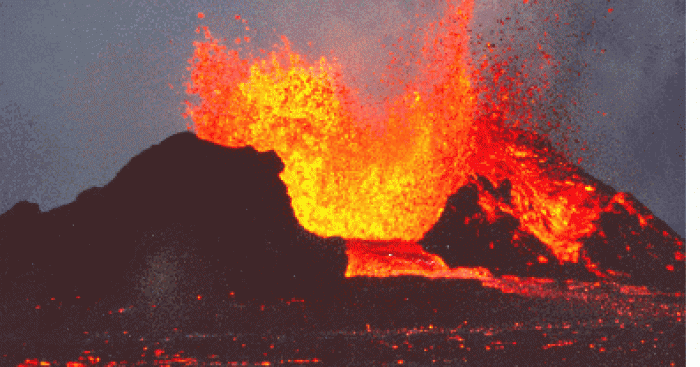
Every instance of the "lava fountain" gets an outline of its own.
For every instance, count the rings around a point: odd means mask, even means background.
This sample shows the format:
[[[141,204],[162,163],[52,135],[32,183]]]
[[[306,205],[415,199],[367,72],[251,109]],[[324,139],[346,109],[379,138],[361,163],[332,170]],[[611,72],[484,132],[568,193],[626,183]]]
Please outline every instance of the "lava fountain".
[[[447,196],[461,185],[465,172],[453,165],[463,162],[447,162],[449,157],[457,156],[460,149],[459,136],[465,136],[470,127],[474,99],[466,69],[460,66],[465,50],[451,49],[453,63],[433,69],[440,71],[443,81],[441,91],[430,96],[423,96],[415,91],[396,101],[389,108],[389,117],[383,124],[381,133],[360,127],[356,112],[361,109],[350,90],[342,85],[337,65],[322,59],[314,66],[310,66],[291,50],[289,42],[283,37],[286,47],[278,53],[270,53],[267,60],[243,60],[234,52],[228,52],[205,30],[208,42],[197,43],[192,68],[192,84],[188,91],[201,97],[201,104],[188,110],[199,138],[234,147],[251,145],[258,150],[275,150],[285,163],[286,168],[281,177],[287,185],[296,216],[304,227],[320,235],[350,238],[416,240],[438,219]],[[453,26],[466,29],[472,4],[467,2],[449,18]]]
[[[511,182],[510,203],[502,203],[486,194],[480,195],[479,204],[490,217],[506,212],[519,220],[521,230],[535,236],[550,249],[559,262],[580,262],[582,239],[599,230],[594,223],[610,202],[627,203],[625,195],[613,197],[601,192],[592,179],[586,179],[566,157],[541,143],[544,138],[526,127],[533,125],[533,91],[522,86],[527,73],[506,74],[506,64],[471,58],[469,47],[469,25],[474,3],[469,0],[459,2],[449,1],[445,17],[424,31],[423,60],[411,60],[421,70],[415,80],[400,80],[403,95],[388,101],[383,107],[387,117],[372,129],[362,119],[367,118],[356,92],[344,84],[341,65],[323,58],[313,65],[293,51],[291,43],[283,36],[283,46],[260,57],[242,57],[234,50],[229,50],[203,26],[205,42],[194,42],[195,52],[190,61],[191,81],[187,86],[188,93],[200,96],[198,106],[187,102],[187,114],[195,124],[189,127],[202,139],[230,147],[252,146],[259,151],[275,150],[286,165],[281,177],[288,188],[292,206],[300,223],[315,234],[365,240],[391,240],[395,248],[403,248],[430,263],[417,273],[404,263],[405,272],[394,272],[391,265],[366,268],[359,264],[373,256],[351,241],[348,250],[350,264],[346,275],[386,275],[442,273],[449,269],[439,257],[419,252],[411,242],[419,239],[439,219],[448,198],[475,175],[486,177],[496,188],[505,178]],[[638,216],[641,224],[650,219],[631,208],[629,214]],[[543,52],[543,61],[552,62],[551,56]],[[548,88],[545,82],[536,88]]]

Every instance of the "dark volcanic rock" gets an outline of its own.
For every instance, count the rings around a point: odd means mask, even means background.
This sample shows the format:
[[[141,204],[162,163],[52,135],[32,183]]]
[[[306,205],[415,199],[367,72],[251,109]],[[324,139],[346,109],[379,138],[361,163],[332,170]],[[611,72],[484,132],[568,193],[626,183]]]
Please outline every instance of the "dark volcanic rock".
[[[600,230],[583,239],[582,254],[607,272],[614,274],[619,273],[623,274],[623,280],[637,285],[651,285],[662,290],[674,292],[685,291],[686,283],[685,241],[663,221],[655,217],[644,205],[629,194],[621,193],[613,197],[601,214],[597,224]]]
[[[0,217],[0,252],[3,292],[43,313],[60,308],[64,310],[77,303],[82,308],[93,307],[98,300],[108,298],[117,302],[106,307],[141,299],[157,305],[175,295],[184,299],[212,298],[233,296],[239,299],[256,299],[293,297],[310,297],[332,291],[342,279],[347,263],[343,240],[338,238],[325,239],[312,234],[301,227],[294,215],[287,189],[279,177],[284,165],[274,152],[257,153],[252,147],[233,149],[200,140],[192,133],[180,133],[143,152],[131,160],[108,185],[83,191],[74,202],[42,214],[35,204],[19,203]]]
[[[665,223],[656,217],[642,204],[628,194],[616,193],[609,187],[601,183],[599,187],[610,196],[609,202],[595,223],[599,229],[591,235],[580,239],[583,245],[580,251],[581,261],[577,264],[559,263],[550,249],[535,236],[522,230],[516,218],[496,208],[495,218],[490,218],[479,204],[479,193],[495,198],[498,203],[510,205],[510,183],[506,179],[496,188],[485,178],[477,177],[449,197],[441,217],[419,242],[425,250],[441,256],[450,267],[465,266],[485,266],[497,275],[506,273],[521,276],[546,276],[562,279],[594,280],[603,277],[626,283],[651,286],[660,290],[677,292],[685,290],[685,242]],[[590,180],[595,180],[581,171],[580,174]],[[584,263],[592,264],[595,268],[587,268]]]
[[[555,257],[548,247],[532,235],[521,230],[517,219],[496,209],[495,218],[489,218],[479,204],[479,192],[486,192],[501,202],[510,205],[510,182],[505,180],[496,188],[486,179],[479,176],[449,197],[441,217],[419,242],[426,251],[441,256],[450,267],[465,266],[485,266],[495,275],[508,274],[523,276],[538,276],[561,277],[577,275],[586,279],[586,271],[580,266],[559,266]]]

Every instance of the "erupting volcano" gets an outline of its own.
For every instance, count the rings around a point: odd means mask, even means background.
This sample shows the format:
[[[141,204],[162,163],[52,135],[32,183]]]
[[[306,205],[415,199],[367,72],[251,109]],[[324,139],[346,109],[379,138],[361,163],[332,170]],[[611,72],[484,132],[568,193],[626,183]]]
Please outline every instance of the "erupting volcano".
[[[298,40],[281,36],[282,45],[244,55],[255,42],[241,35],[230,42],[200,23],[184,86],[190,97],[181,111],[190,131],[179,131],[135,155],[104,186],[85,189],[71,203],[43,212],[38,204],[21,201],[0,217],[0,365],[168,364],[291,365],[404,365],[685,365],[685,240],[630,193],[620,192],[585,171],[581,156],[586,144],[573,119],[578,112],[573,94],[590,90],[571,70],[577,61],[557,42],[570,35],[563,31],[551,43],[546,32],[528,48],[523,39],[478,31],[473,0],[446,0],[444,9],[431,4],[428,13],[441,12],[437,22],[426,24],[431,15],[412,14],[402,27],[370,27],[378,51],[392,34],[405,36],[388,48],[386,71],[377,76],[383,87],[366,92],[351,72],[354,59],[308,58],[293,46]],[[110,53],[76,89],[99,90],[123,70],[120,64],[137,54],[134,75],[144,79],[142,53]],[[532,31],[561,29],[557,26],[539,28],[540,9],[519,11],[539,2],[524,1],[499,14],[514,15],[513,32],[534,24]],[[225,12],[259,6],[212,2],[207,9],[229,26],[239,21],[250,37],[252,24]],[[401,20],[415,2],[366,1],[382,11],[374,19],[386,22],[394,6]],[[340,1],[332,7],[313,2],[328,19],[336,16],[331,8],[364,12],[364,6]],[[276,12],[262,11],[261,16],[274,18],[287,7],[304,8],[293,2],[270,2]],[[163,106],[169,115],[174,106],[152,98],[119,107]],[[89,123],[129,125],[126,114],[100,121],[87,113]],[[155,95],[154,78],[125,90],[145,89],[144,96]],[[162,54],[182,62],[191,55],[188,41],[185,58],[171,46]],[[85,98],[91,110],[114,111],[97,99]],[[6,151],[22,155],[28,141],[8,136],[18,143]],[[12,117],[12,130],[32,121]],[[648,52],[658,52],[658,44],[644,39]],[[354,51],[372,49],[365,38]],[[99,148],[106,151],[122,143],[115,140]],[[38,143],[45,154],[61,151]],[[162,14],[177,14],[168,3]],[[82,100],[71,91],[65,101]],[[327,38],[341,39],[342,29]],[[158,50],[142,49],[148,58]],[[197,22],[211,21],[201,12]]]
[[[496,53],[482,59],[473,58],[469,45],[473,1],[465,0],[457,4],[449,2],[444,18],[423,32],[422,59],[409,60],[420,70],[415,80],[398,80],[404,93],[382,106],[386,119],[377,122],[360,103],[358,93],[344,84],[341,64],[322,58],[314,65],[292,50],[291,42],[282,37],[285,46],[259,57],[242,57],[216,39],[203,27],[205,42],[195,42],[188,91],[201,99],[197,105],[187,102],[187,114],[195,124],[191,128],[199,138],[229,147],[253,146],[258,151],[275,150],[286,166],[280,176],[286,185],[296,217],[305,228],[323,237],[338,236],[353,240],[348,243],[349,266],[345,276],[390,276],[406,274],[432,276],[475,276],[481,271],[458,273],[454,261],[446,261],[423,250],[436,248],[434,231],[427,237],[427,232],[456,214],[461,227],[476,228],[474,234],[451,246],[474,247],[479,236],[490,250],[499,251],[499,246],[518,248],[533,256],[533,261],[519,259],[529,267],[534,263],[556,265],[579,264],[598,277],[629,277],[647,259],[653,262],[652,268],[683,277],[685,262],[685,242],[628,194],[618,193],[591,177],[556,150],[545,135],[536,132],[535,93],[523,85],[527,72],[506,74],[507,61],[498,62]],[[448,198],[470,184],[477,191],[471,199],[479,205],[464,212],[449,203]],[[484,235],[487,229],[505,221],[513,224],[496,235]],[[609,224],[611,215],[634,220],[624,228]],[[542,59],[552,64],[552,56],[542,52]],[[385,260],[403,253],[404,259]],[[547,89],[546,80],[536,88]],[[558,129],[557,121],[547,123]]]

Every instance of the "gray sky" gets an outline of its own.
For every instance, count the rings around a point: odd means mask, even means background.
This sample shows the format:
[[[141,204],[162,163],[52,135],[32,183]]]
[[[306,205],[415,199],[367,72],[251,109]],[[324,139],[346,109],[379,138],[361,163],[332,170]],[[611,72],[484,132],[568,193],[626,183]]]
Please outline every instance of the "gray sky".
[[[269,49],[277,34],[284,34],[311,61],[332,53],[347,67],[346,74],[381,97],[384,92],[372,73],[382,73],[390,48],[379,47],[411,34],[400,25],[415,20],[414,13],[426,13],[436,19],[442,6],[412,1],[385,0],[345,1],[154,1],[13,1],[0,3],[0,28],[3,46],[0,61],[0,213],[22,199],[39,203],[44,211],[71,201],[85,188],[106,184],[131,157],[170,135],[185,129],[186,121],[182,118],[184,93],[182,84],[193,41],[203,39],[193,31],[200,24],[208,25],[214,37],[232,39],[250,33],[252,49]],[[488,41],[499,43],[499,38],[513,38],[521,55],[535,55],[537,40],[555,56],[567,56],[571,68],[582,71],[581,76],[554,85],[554,90],[577,98],[579,104],[567,106],[595,153],[582,164],[587,171],[620,191],[630,192],[685,237],[685,1],[601,1],[587,0],[523,2],[500,0],[477,0],[472,29]],[[245,32],[242,24],[232,19],[239,13],[255,32]],[[557,13],[562,22],[543,21]],[[202,21],[196,17],[200,11],[207,15]],[[510,16],[505,26],[496,22]]]

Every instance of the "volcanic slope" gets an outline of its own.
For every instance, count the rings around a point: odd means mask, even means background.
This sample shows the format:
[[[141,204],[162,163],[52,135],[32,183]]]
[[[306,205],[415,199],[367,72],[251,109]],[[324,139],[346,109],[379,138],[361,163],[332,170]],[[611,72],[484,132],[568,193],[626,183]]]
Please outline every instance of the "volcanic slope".
[[[477,174],[448,199],[439,219],[418,243],[428,252],[440,256],[450,268],[479,266],[488,268],[494,275],[530,276],[591,281],[605,280],[628,284],[648,286],[665,292],[684,292],[686,287],[685,272],[685,241],[663,221],[655,216],[650,210],[630,194],[616,191],[557,154],[547,140],[531,133],[518,130],[515,138],[502,145],[526,149],[531,153],[512,158],[515,166],[519,163],[540,167],[541,180],[556,181],[546,177],[552,171],[565,171],[571,177],[575,177],[588,190],[596,192],[597,218],[591,222],[592,229],[589,234],[566,237],[559,239],[579,246],[576,256],[577,261],[560,261],[550,247],[525,227],[513,213],[517,212],[514,197],[514,186],[511,181],[522,177],[511,177],[495,182]],[[547,222],[547,215],[539,217],[544,228],[552,228],[557,224]],[[545,163],[537,161],[538,157],[549,157]]]
[[[74,202],[42,214],[36,204],[21,202],[0,217],[0,263],[2,291],[22,307],[37,308],[39,315],[74,304],[92,308],[99,299],[111,298],[111,309],[143,296],[148,303],[179,302],[179,298],[213,298],[236,294],[237,298],[276,299],[283,297],[329,297],[342,283],[348,264],[345,242],[342,238],[323,238],[306,231],[295,218],[286,187],[278,176],[285,166],[274,152],[259,153],[250,147],[231,149],[198,139],[194,134],[187,132],[174,135],[134,157],[107,186],[85,190]],[[608,198],[597,222],[598,232],[581,239],[580,262],[562,264],[544,243],[521,228],[517,219],[505,212],[486,213],[480,203],[483,196],[507,209],[510,204],[510,184],[505,179],[496,186],[479,176],[450,197],[441,217],[419,243],[427,252],[438,255],[452,268],[459,266],[487,267],[494,273],[585,280],[605,278],[676,291],[685,290],[685,242],[630,195],[620,193],[579,171]]]
[[[317,330],[363,330],[375,325],[391,328],[429,326],[453,327],[466,322],[486,324],[516,323],[549,315],[553,322],[608,322],[619,330],[618,322],[636,325],[661,314],[674,316],[673,335],[683,335],[678,326],[685,312],[683,299],[666,300],[642,290],[636,293],[601,282],[568,282],[562,287],[549,286],[552,280],[537,278],[530,282],[511,277],[494,278],[480,273],[469,279],[440,279],[411,276],[382,278],[362,276],[344,278],[349,265],[348,254],[380,257],[378,263],[420,269],[426,264],[437,269],[438,265],[487,267],[497,273],[565,279],[599,280],[600,276],[659,287],[684,288],[684,278],[669,278],[668,264],[684,273],[684,258],[678,258],[678,244],[685,245],[674,233],[632,198],[601,185],[596,187],[610,197],[597,223],[601,229],[593,236],[582,239],[581,263],[560,266],[551,250],[504,212],[489,213],[480,205],[482,196],[499,202],[507,210],[510,186],[506,180],[494,185],[479,176],[450,197],[441,218],[419,243],[406,244],[318,237],[302,228],[295,217],[287,191],[279,177],[284,165],[274,152],[260,153],[249,147],[233,149],[206,142],[187,132],[174,135],[136,156],[104,187],[85,190],[74,202],[42,214],[37,205],[21,202],[0,217],[0,352],[19,361],[40,356],[70,360],[98,341],[105,358],[138,351],[135,361],[144,349],[138,337],[158,338],[184,332],[276,331],[298,333],[317,341]],[[671,352],[678,356],[685,343],[674,341]],[[110,336],[109,344],[89,332]],[[445,259],[437,261],[434,255],[421,253],[424,249]],[[610,307],[610,298],[621,304]],[[629,320],[618,319],[623,315],[631,315]]]
[[[136,297],[146,297],[151,304],[166,302],[163,297],[204,298],[235,296],[239,299],[252,298],[308,297],[334,289],[343,278],[347,263],[344,242],[341,238],[322,238],[305,230],[295,218],[286,187],[278,176],[285,166],[274,152],[259,153],[250,147],[231,149],[198,139],[193,133],[183,132],[172,136],[146,150],[130,160],[106,186],[90,188],[79,195],[73,203],[41,213],[37,204],[21,202],[0,216],[0,270],[2,274],[2,290],[7,302],[25,303],[40,314],[55,311],[60,314],[70,307],[87,309],[110,295],[116,308],[133,303]]]

